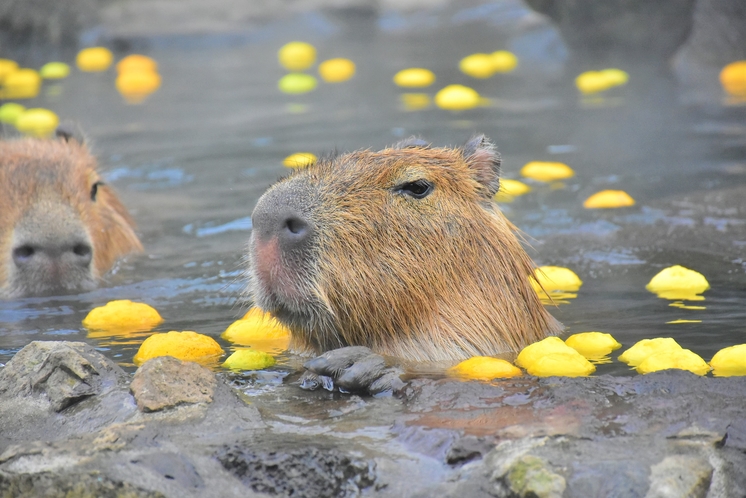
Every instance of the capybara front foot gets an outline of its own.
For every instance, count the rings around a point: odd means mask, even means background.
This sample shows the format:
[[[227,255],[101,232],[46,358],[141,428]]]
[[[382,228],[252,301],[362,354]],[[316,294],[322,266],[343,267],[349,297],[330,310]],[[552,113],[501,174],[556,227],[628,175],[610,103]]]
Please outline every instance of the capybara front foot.
[[[352,346],[329,351],[305,363],[306,371],[301,378],[300,385],[303,389],[314,390],[320,387],[332,391],[336,387],[341,392],[361,392],[373,395],[390,394],[399,390],[406,384],[399,378],[403,372],[398,368],[387,365],[383,356],[373,353],[369,348],[361,346]]]

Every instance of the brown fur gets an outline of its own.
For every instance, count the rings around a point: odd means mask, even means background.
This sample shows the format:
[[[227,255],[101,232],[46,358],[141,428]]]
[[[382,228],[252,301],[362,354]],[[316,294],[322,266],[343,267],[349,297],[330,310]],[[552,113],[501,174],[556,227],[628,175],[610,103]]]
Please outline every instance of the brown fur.
[[[60,225],[81,226],[82,235],[91,242],[93,259],[84,282],[61,283],[66,290],[86,290],[85,282],[94,283],[110,269],[116,260],[127,253],[142,251],[142,246],[134,231],[134,223],[127,211],[110,187],[103,185],[98,186],[95,201],[90,198],[93,184],[100,181],[96,161],[85,146],[74,140],[47,140],[26,138],[16,140],[0,141],[0,297],[12,297],[35,294],[46,290],[43,285],[19,281],[13,267],[12,255],[14,232],[25,219],[35,216],[34,224],[27,230],[56,232]]]
[[[313,249],[302,264],[283,256],[281,271],[272,270],[283,279],[276,287],[297,299],[285,298],[284,309],[294,309],[295,313],[279,313],[275,293],[262,281],[264,268],[257,268],[259,245],[253,240],[249,258],[254,262],[249,274],[255,302],[287,324],[292,332],[291,347],[298,351],[320,352],[348,345],[365,345],[378,353],[413,360],[460,360],[475,356],[518,351],[525,345],[560,331],[562,326],[547,312],[528,281],[534,266],[515,235],[516,228],[505,218],[491,199],[499,184],[499,156],[487,141],[472,153],[461,149],[412,147],[386,149],[379,152],[358,151],[299,170],[270,189],[286,189],[301,196],[317,233]],[[420,200],[396,193],[396,186],[420,179],[428,180],[436,186],[430,195]]]

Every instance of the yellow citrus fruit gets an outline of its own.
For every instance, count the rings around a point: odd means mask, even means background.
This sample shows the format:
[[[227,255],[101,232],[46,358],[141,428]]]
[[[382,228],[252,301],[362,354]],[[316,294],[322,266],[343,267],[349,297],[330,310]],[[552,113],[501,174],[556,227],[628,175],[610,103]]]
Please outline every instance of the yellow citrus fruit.
[[[556,353],[566,353],[578,355],[580,354],[570,347],[560,338],[552,336],[526,346],[518,355],[515,362],[517,366],[527,369],[540,358],[549,354]]]
[[[670,349],[651,354],[644,359],[636,368],[637,372],[643,374],[669,369],[677,369],[686,370],[699,375],[704,375],[710,370],[710,366],[698,355],[687,349]]]
[[[276,362],[275,358],[265,352],[248,349],[238,349],[223,362],[223,367],[235,371],[260,370],[273,366]]]
[[[615,208],[633,206],[635,203],[634,199],[624,191],[620,190],[604,190],[594,194],[584,201],[583,206],[590,209],[599,208]]]
[[[436,78],[433,72],[427,69],[421,68],[410,68],[398,71],[392,79],[397,86],[411,88],[425,87],[429,86],[435,82]]]
[[[746,96],[746,60],[740,60],[726,65],[721,71],[719,77],[722,86],[727,93],[737,96]]]
[[[320,77],[325,81],[329,83],[334,83],[347,81],[353,77],[356,71],[356,66],[352,60],[341,58],[337,58],[324,61],[320,64],[318,69]]]
[[[488,78],[494,73],[493,59],[491,55],[483,53],[476,53],[468,56],[462,59],[459,64],[459,68],[463,73],[475,78],[483,79]]]
[[[121,72],[117,77],[115,84],[117,89],[126,100],[131,103],[137,103],[141,102],[149,95],[157,90],[161,84],[161,77],[157,72],[147,71],[133,71]]]
[[[505,73],[513,71],[517,67],[518,59],[512,52],[500,50],[492,53],[491,56],[494,72]]]
[[[479,94],[474,89],[461,85],[450,85],[438,91],[435,97],[435,104],[442,109],[457,111],[470,109],[479,105],[481,98]]]
[[[316,78],[310,75],[299,73],[290,73],[281,78],[278,83],[278,87],[283,93],[296,94],[306,93],[312,91],[316,88],[317,84]]]
[[[613,87],[626,84],[629,78],[627,73],[619,69],[612,68],[599,71],[590,71],[580,74],[575,81],[576,86],[581,93],[588,94],[601,92]]]
[[[120,60],[116,65],[116,70],[119,74],[127,72],[157,72],[158,66],[157,62],[153,59],[147,56],[139,54],[131,54]]]
[[[133,360],[136,365],[140,365],[149,359],[161,356],[172,356],[183,361],[192,361],[204,364],[214,364],[224,352],[216,341],[208,336],[191,331],[171,331],[166,333],[157,333],[150,336],[142,343]]]
[[[675,265],[664,269],[654,276],[647,285],[646,289],[664,299],[679,300],[704,300],[704,297],[699,295],[710,288],[709,282],[702,274],[679,265]]]
[[[570,348],[573,353],[563,352],[552,353],[541,357],[527,367],[526,368],[529,374],[540,377],[557,376],[571,377],[588,376],[596,370],[596,367],[585,358],[574,350]]]
[[[235,344],[249,346],[262,351],[276,353],[287,349],[290,341],[290,330],[280,323],[269,314],[258,308],[252,308],[243,318],[232,323],[220,337]]]
[[[746,344],[741,344],[724,348],[717,352],[710,361],[710,365],[713,369],[713,376],[742,376],[746,375]]]
[[[577,351],[585,357],[591,359],[602,357],[621,347],[621,344],[614,339],[610,334],[599,332],[584,332],[571,335],[564,342]]]
[[[524,195],[532,190],[530,186],[518,180],[510,179],[500,179],[500,186],[498,191],[493,198],[497,202],[511,202],[515,196],[516,197]]]
[[[295,41],[286,44],[278,50],[278,62],[286,69],[292,71],[302,71],[312,66],[316,59],[316,50],[314,46],[304,42]]]
[[[670,350],[678,350],[683,348],[672,338],[655,338],[653,339],[644,339],[639,341],[620,355],[618,359],[632,367],[636,367],[650,355],[658,352]]]
[[[545,182],[549,182],[573,177],[575,173],[568,165],[558,162],[533,161],[524,165],[520,172],[521,176]]]
[[[508,378],[522,375],[522,371],[507,361],[491,357],[477,356],[461,362],[448,370],[448,375],[461,378],[483,380],[489,380],[497,378]]]
[[[110,50],[104,47],[92,47],[81,50],[77,55],[76,60],[76,65],[81,71],[88,72],[101,72],[107,70],[112,63],[113,59],[113,55]]]
[[[14,124],[18,130],[25,134],[34,136],[43,137],[51,134],[57,127],[59,123],[59,118],[55,113],[47,109],[39,108],[33,108],[25,111],[18,116]]]
[[[283,165],[290,168],[303,168],[313,164],[317,161],[317,157],[315,154],[308,152],[299,152],[290,155],[286,157],[283,161]]]
[[[41,85],[42,79],[38,72],[32,69],[27,69],[19,69],[7,75],[4,80],[2,91],[0,91],[0,98],[13,99],[22,99],[33,98],[38,95]]]
[[[17,119],[26,109],[23,105],[16,103],[10,102],[0,106],[0,122],[11,124],[15,124]]]
[[[7,59],[0,59],[0,84],[7,75],[18,70],[19,66],[15,61]]]
[[[599,72],[608,81],[610,85],[614,86],[618,86],[623,85],[627,83],[629,79],[629,74],[624,71],[620,69],[614,68],[605,69]]]
[[[565,267],[551,266],[541,266],[534,271],[534,280],[532,280],[535,290],[539,291],[542,287],[546,291],[565,291],[574,292],[580,289],[583,282],[573,271]],[[535,284],[541,284],[540,288]]]
[[[129,300],[114,300],[101,307],[97,307],[90,311],[84,319],[82,323],[87,329],[99,330],[124,329],[135,331],[145,331],[150,330],[162,322],[162,318],[154,308],[144,303],[133,302]]]
[[[64,79],[69,75],[70,69],[69,65],[65,63],[61,62],[49,62],[41,67],[39,71],[41,77],[45,79]]]

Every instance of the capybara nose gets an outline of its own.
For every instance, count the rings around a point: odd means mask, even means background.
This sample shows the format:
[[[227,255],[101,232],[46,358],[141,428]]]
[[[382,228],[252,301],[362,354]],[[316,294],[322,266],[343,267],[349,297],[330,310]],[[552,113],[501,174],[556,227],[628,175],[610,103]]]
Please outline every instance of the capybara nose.
[[[315,231],[315,226],[311,215],[315,201],[305,193],[304,185],[294,185],[290,182],[267,191],[259,200],[252,214],[253,236],[259,243],[268,243],[274,239],[282,252],[289,253],[307,250],[312,243]]]
[[[264,204],[259,204],[252,215],[253,228],[254,232],[261,242],[266,242],[276,237],[282,252],[291,252],[301,250],[305,247],[312,236],[313,231],[311,223],[300,213],[290,207],[268,206]]]
[[[45,243],[20,241],[13,249],[12,254],[14,263],[17,267],[27,269],[49,264],[66,265],[82,268],[88,268],[92,261],[93,251],[91,245],[86,241],[79,240],[77,241],[58,241]]]

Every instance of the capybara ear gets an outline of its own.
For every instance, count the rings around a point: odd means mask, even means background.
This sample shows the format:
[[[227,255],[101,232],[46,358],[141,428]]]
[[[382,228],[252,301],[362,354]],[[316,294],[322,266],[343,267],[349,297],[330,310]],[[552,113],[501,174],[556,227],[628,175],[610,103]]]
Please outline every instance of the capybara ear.
[[[395,149],[418,148],[430,148],[430,143],[418,137],[412,136],[396,143],[393,147]]]
[[[55,136],[65,141],[65,142],[69,142],[72,140],[77,142],[82,145],[85,141],[84,136],[80,128],[76,124],[69,121],[66,121],[59,124],[55,131]]]
[[[462,150],[463,157],[468,166],[472,169],[475,179],[486,188],[486,194],[489,199],[496,194],[499,189],[500,183],[500,174],[501,158],[494,145],[483,135],[479,135],[469,140],[463,147]]]

